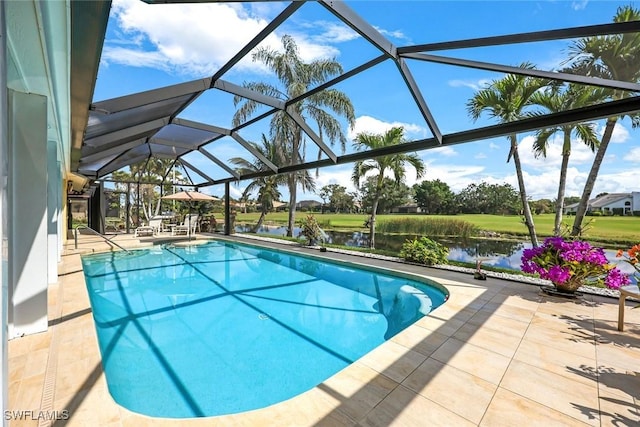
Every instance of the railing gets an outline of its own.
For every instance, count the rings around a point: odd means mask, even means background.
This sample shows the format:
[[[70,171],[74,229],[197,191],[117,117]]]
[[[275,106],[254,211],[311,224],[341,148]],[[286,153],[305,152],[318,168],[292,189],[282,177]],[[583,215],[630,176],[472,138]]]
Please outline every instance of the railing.
[[[81,225],[77,225],[74,231],[75,245],[75,249],[78,249],[78,230],[81,228],[88,230],[92,233],[104,239],[107,243],[107,244],[114,245],[124,251],[128,253],[132,252],[128,250],[123,247],[117,243],[112,241],[104,235],[98,232],[87,226]]]

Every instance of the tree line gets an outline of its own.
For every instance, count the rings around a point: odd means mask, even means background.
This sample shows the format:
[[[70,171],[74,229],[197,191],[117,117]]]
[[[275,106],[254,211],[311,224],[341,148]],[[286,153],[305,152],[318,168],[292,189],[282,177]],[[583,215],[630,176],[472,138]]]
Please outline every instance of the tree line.
[[[410,187],[403,183],[384,177],[376,214],[396,212],[402,207],[413,204],[420,208],[420,213],[439,215],[472,214],[517,215],[522,214],[522,207],[517,189],[509,184],[472,183],[457,193],[453,192],[447,183],[439,180],[425,180]],[[340,213],[371,212],[376,192],[376,177],[368,177],[356,192],[348,192],[346,187],[338,184],[332,184],[322,187],[318,193],[323,201],[320,211]],[[534,214],[544,214],[553,213],[557,202],[549,199],[529,200],[530,208]],[[575,196],[565,198],[564,205],[580,202],[580,197]]]

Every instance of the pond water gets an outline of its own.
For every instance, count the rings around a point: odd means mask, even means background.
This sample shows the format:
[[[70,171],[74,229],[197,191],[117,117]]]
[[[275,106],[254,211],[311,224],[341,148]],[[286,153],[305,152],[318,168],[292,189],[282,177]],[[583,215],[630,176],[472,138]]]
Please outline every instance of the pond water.
[[[531,243],[520,241],[491,239],[435,238],[433,239],[449,248],[448,260],[471,263],[475,263],[478,256],[483,260],[483,265],[498,267],[507,269],[520,270],[521,264],[521,258],[524,250],[532,247]],[[329,238],[329,243],[355,247],[368,247],[368,233],[362,232],[351,232],[325,231]],[[380,233],[376,233],[376,248],[379,249],[400,252],[403,243],[408,239],[413,239],[415,235],[395,235]],[[286,227],[262,226],[258,233],[263,233],[283,236],[286,235]],[[616,250],[604,250],[610,262],[617,263],[621,260],[616,257]],[[625,263],[620,263],[619,267],[624,273],[631,274],[635,271],[633,267]],[[235,228],[237,232],[250,232],[250,226],[239,226]],[[297,227],[294,230],[294,235],[299,235],[301,229]]]

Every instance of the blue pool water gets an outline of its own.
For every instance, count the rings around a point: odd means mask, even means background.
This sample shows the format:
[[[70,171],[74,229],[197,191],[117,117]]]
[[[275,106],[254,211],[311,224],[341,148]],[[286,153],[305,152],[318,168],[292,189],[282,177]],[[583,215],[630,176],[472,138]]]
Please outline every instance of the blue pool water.
[[[82,259],[109,390],[115,400],[128,409],[145,415],[176,418],[220,415],[260,408],[290,398],[312,388],[445,302],[446,290],[439,285],[352,267],[235,243],[211,242],[203,245],[181,247],[167,245],[127,253],[119,252],[86,256]]]

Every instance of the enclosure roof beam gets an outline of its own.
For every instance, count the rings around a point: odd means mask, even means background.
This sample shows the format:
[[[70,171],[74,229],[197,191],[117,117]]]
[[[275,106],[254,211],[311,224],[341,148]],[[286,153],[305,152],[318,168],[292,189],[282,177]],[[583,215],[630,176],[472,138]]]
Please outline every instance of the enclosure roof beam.
[[[267,24],[267,26],[263,29],[246,45],[212,76],[212,82],[216,82],[220,78],[236,64],[241,60],[252,50],[256,47],[290,16],[302,6],[306,2],[297,0],[292,2],[279,14]]]
[[[121,140],[126,140],[135,139],[141,136],[147,136],[154,133],[170,122],[168,116],[125,128],[88,139],[85,140],[85,146],[93,146],[99,148],[101,145]]]
[[[136,157],[128,160],[126,164],[121,163],[123,162],[118,162],[118,157],[97,171],[96,176],[98,178],[105,175],[117,170],[126,165],[130,164],[134,164],[142,161],[150,157],[146,154],[136,156]]]
[[[106,147],[102,146],[97,148],[87,146],[83,151],[83,152],[80,164],[86,163],[90,163],[104,159],[116,154],[123,153],[131,149],[146,143],[146,138],[147,137],[124,143],[119,141]]]
[[[293,107],[287,108],[287,113],[313,141],[334,163],[337,161],[337,156],[308,125],[304,119],[297,113]]]
[[[203,147],[201,147],[197,150],[200,152],[205,156],[215,163],[235,178],[239,178],[240,176],[237,172],[228,166],[223,162],[209,152]]]
[[[421,91],[404,59],[398,58],[396,61],[397,66],[410,92],[429,128],[437,141],[442,142],[442,134],[427,104],[422,95]]]
[[[90,110],[106,114],[111,114],[138,107],[151,104],[186,95],[193,94],[197,94],[209,89],[211,82],[211,78],[202,78],[204,79],[195,80],[133,94],[94,103],[90,105]]]
[[[286,108],[321,91],[332,87],[339,83],[364,71],[388,59],[388,55],[381,55],[365,63],[322,84],[296,97],[286,101]]]
[[[320,0],[318,2],[329,11],[338,18],[345,24],[351,28],[391,58],[396,58],[396,46],[383,35],[374,27],[363,19],[342,1]]]
[[[208,182],[213,184],[214,180],[206,174],[196,167],[182,158],[181,157],[180,162],[180,163],[189,168],[205,179]]]
[[[381,156],[420,151],[448,145],[452,145],[504,136],[570,123],[578,123],[636,112],[640,110],[640,96],[637,96],[586,107],[505,123],[444,135],[442,143],[433,138],[424,139],[372,150],[351,153],[337,158],[337,164],[345,164],[370,159]],[[316,161],[281,167],[277,173],[287,173],[335,165],[329,158]],[[241,180],[251,179],[272,174],[269,170],[241,176]],[[233,181],[230,179],[224,179],[216,182],[221,183]]]
[[[279,168],[275,165],[268,159],[258,151],[257,151],[253,145],[245,140],[236,132],[232,132],[231,137],[235,140],[244,148],[248,151],[255,157],[259,160],[273,172],[277,172]]]
[[[222,91],[248,99],[252,100],[256,102],[282,110],[285,108],[284,101],[258,92],[223,80],[217,80],[214,84],[214,88],[218,89]]]
[[[640,32],[640,21],[630,21],[628,22],[614,23],[558,29],[487,37],[469,39],[407,46],[397,48],[398,54],[404,54],[418,52],[472,48],[510,44],[526,43],[588,37],[612,34],[620,34],[636,32]]]
[[[162,182],[165,182],[167,178],[169,173],[173,170],[177,161],[177,159],[173,159],[171,166],[167,169],[167,171],[163,177],[162,180]]]
[[[480,69],[505,73],[521,75],[546,79],[556,80],[600,87],[607,87],[615,89],[640,92],[640,84],[629,82],[592,77],[563,72],[547,71],[520,67],[508,66],[492,63],[432,55],[417,53],[407,54],[402,56],[408,58],[431,62],[458,66],[476,69]]]

